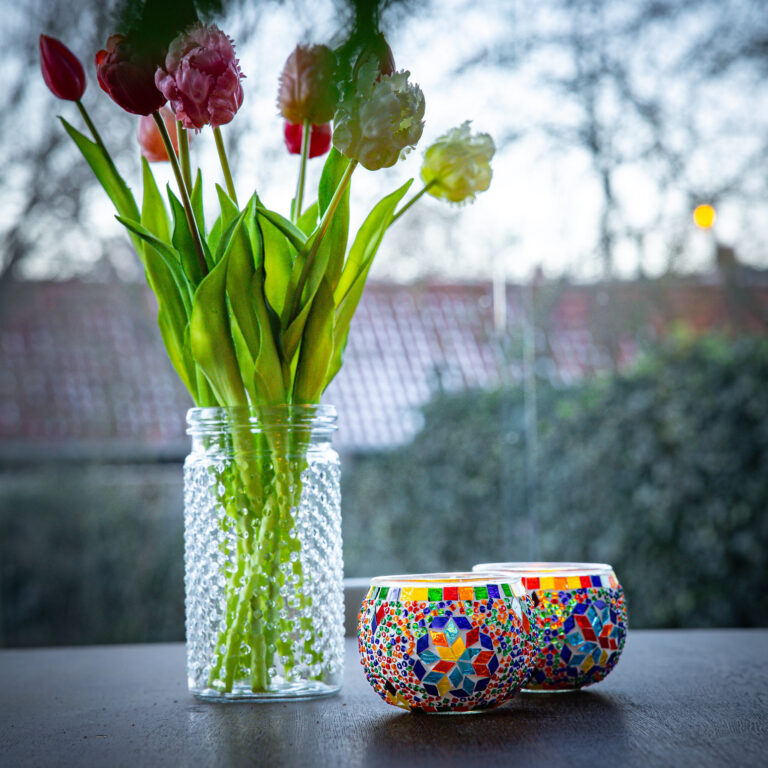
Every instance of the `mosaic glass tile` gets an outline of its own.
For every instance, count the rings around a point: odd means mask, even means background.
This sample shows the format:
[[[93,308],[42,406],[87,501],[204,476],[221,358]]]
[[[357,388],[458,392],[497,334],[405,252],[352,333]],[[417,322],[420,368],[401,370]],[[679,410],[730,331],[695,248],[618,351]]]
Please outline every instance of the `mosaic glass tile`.
[[[362,606],[359,618],[359,648],[367,679],[378,694],[389,703],[403,708],[428,712],[459,712],[493,708],[510,699],[528,678],[537,649],[529,602],[516,596],[508,584],[454,585],[424,588],[405,585],[395,599],[396,588],[372,586]]]
[[[627,633],[627,614],[623,590],[613,574],[607,577],[596,576],[576,577],[579,586],[573,589],[570,585],[565,589],[545,588],[546,579],[527,578],[523,579],[536,607],[534,611],[535,622],[539,632],[539,649],[531,676],[525,686],[525,690],[552,690],[575,689],[593,684],[605,678],[616,664],[623,649]],[[538,581],[540,587],[532,587]],[[586,581],[588,586],[580,586]]]

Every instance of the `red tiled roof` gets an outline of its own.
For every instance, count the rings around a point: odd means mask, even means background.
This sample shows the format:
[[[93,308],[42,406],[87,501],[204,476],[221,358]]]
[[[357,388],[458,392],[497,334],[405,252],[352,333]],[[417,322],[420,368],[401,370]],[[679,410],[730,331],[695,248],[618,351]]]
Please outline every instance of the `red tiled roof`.
[[[0,444],[6,457],[17,452],[70,451],[182,456],[185,451],[184,413],[191,400],[167,360],[154,320],[154,298],[146,287],[133,284],[43,283],[14,283],[0,311]],[[439,386],[448,390],[497,387],[505,381],[519,381],[522,369],[520,335],[524,315],[519,287],[507,287],[507,335],[502,341],[494,331],[491,284],[404,286],[372,282],[367,288],[353,323],[343,368],[323,399],[339,408],[338,448],[356,450],[394,445],[408,439],[420,426],[419,408]],[[611,366],[611,360],[594,329],[601,301],[596,288],[549,286],[549,309],[536,323],[537,373],[566,383]],[[632,304],[643,308],[639,322],[625,330],[613,328],[618,365],[634,359],[639,351],[638,330],[657,332],[678,318],[688,319],[697,328],[723,324],[728,314],[718,285],[685,284],[665,293],[661,302],[651,306],[633,284],[625,284],[621,310]],[[761,305],[768,306],[768,292],[762,291]]]

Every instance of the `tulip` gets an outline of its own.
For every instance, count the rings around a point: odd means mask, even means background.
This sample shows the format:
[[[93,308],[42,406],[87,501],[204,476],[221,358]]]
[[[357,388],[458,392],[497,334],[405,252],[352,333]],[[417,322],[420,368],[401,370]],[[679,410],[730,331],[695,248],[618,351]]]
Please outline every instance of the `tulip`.
[[[421,171],[421,176],[430,195],[457,203],[474,200],[476,193],[487,190],[490,184],[492,173],[490,163],[495,151],[494,142],[489,134],[471,134],[469,120],[460,126],[452,129],[442,136],[426,150]]]
[[[330,123],[325,123],[318,125],[312,124],[311,127],[308,158],[312,158],[326,154],[330,150],[332,136],[332,132]],[[300,154],[303,135],[303,126],[299,124],[294,124],[285,120],[284,131],[285,144],[288,150],[291,154]]]
[[[335,62],[333,53],[327,46],[321,45],[303,46],[298,44],[286,61],[280,77],[278,96],[278,107],[281,114],[289,122],[300,125],[309,122],[317,125],[328,122],[332,119],[336,105],[336,88],[334,82],[334,74]]]
[[[166,162],[170,160],[161,135],[156,123],[152,116],[141,116],[139,120],[138,133],[138,140],[141,147],[141,154],[150,162]],[[160,114],[163,119],[177,155],[179,148],[175,117],[171,110],[165,106],[160,109]]]
[[[233,43],[217,26],[196,23],[172,41],[165,59],[164,65],[157,69],[155,79],[156,86],[170,102],[177,119],[189,130],[199,130],[206,125],[216,128],[231,121],[242,104],[243,90],[240,81],[243,76],[236,58]]]
[[[377,61],[368,60],[361,66],[356,90],[340,104],[334,119],[333,144],[340,152],[350,158],[359,161],[366,169],[373,170],[394,165],[406,148],[415,146],[421,136],[424,125],[425,100],[421,88],[408,82],[409,72],[403,71],[387,75],[380,74]]]
[[[76,102],[81,99],[86,87],[85,73],[82,64],[72,51],[57,39],[40,34],[39,41],[42,75],[47,86],[57,98]]]
[[[166,97],[156,88],[154,77],[157,64],[151,55],[133,45],[129,39],[121,35],[111,35],[107,41],[105,50],[98,51],[95,58],[98,81],[101,87],[117,104],[130,113],[141,115],[150,115],[166,103]]]

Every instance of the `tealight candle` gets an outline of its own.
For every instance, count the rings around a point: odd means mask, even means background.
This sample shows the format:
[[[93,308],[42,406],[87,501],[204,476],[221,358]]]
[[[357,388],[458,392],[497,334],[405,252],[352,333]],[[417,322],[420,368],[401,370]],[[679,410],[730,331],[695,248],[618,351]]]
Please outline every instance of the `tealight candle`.
[[[431,713],[475,712],[496,707],[510,699],[528,678],[536,651],[529,605],[521,577],[492,573],[437,573],[375,577],[360,610],[358,633],[361,661],[370,685],[388,703],[410,710]]]
[[[610,565],[589,563],[525,562],[479,564],[473,567],[474,573],[501,572],[520,577],[530,596],[538,634],[538,651],[530,678],[523,688],[528,691],[557,691],[577,689],[601,681],[614,668],[623,649],[627,633],[627,613],[623,590]]]

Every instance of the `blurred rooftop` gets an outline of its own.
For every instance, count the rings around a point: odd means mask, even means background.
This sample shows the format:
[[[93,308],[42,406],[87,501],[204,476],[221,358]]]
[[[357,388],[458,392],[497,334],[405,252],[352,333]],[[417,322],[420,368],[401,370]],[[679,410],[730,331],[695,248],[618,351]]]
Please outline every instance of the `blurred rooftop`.
[[[563,282],[540,282],[531,287],[507,285],[505,314],[494,303],[491,283],[401,285],[372,282],[366,290],[354,320],[343,367],[323,399],[338,408],[340,429],[335,443],[341,451],[366,451],[404,443],[420,426],[419,408],[436,390],[490,389],[522,380],[526,307],[533,297],[534,327],[528,338],[535,349],[536,374],[564,385],[590,375],[624,366],[636,359],[642,347],[680,324],[696,332],[710,329],[765,332],[768,315],[768,280],[763,272],[730,270],[708,278],[673,278],[581,286]],[[183,414],[192,403],[166,357],[154,320],[154,299],[148,288],[137,283],[17,282],[6,285],[0,313],[0,463],[88,458],[131,461],[180,460],[188,450]],[[495,330],[505,316],[505,334]]]

